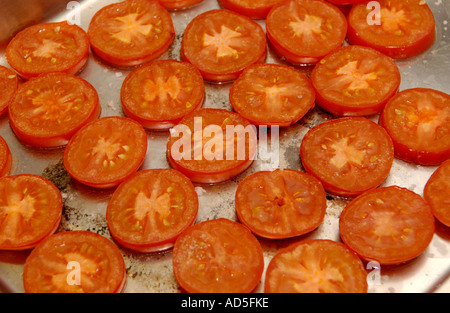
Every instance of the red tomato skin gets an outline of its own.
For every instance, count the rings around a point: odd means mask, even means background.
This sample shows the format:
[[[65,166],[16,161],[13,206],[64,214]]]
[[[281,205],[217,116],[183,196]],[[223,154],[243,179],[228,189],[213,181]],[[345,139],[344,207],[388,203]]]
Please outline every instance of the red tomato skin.
[[[163,6],[168,10],[173,11],[180,10],[194,6],[204,1],[202,0],[159,0],[159,3]]]
[[[4,138],[0,136],[0,146],[1,146],[0,150],[3,150],[5,153],[6,154],[5,161],[2,165],[0,169],[0,177],[2,177],[8,175],[9,175],[10,171],[12,167],[12,160],[13,162],[12,154],[9,148],[7,143],[4,139]]]
[[[273,6],[262,7],[254,8],[248,8],[241,6],[238,5],[232,1],[228,0],[218,0],[220,5],[227,9],[238,12],[239,13],[246,16],[250,17],[251,19],[260,20],[265,19]],[[278,2],[283,1],[281,0]]]
[[[444,199],[440,199],[437,194],[444,190],[440,189],[436,190],[436,185],[441,184],[444,180],[448,178],[448,175],[450,167],[450,159],[443,162],[431,176],[427,182],[424,189],[424,198],[429,204],[431,208],[433,214],[438,221],[447,227],[450,227],[450,203],[444,200],[449,195],[441,195]]]

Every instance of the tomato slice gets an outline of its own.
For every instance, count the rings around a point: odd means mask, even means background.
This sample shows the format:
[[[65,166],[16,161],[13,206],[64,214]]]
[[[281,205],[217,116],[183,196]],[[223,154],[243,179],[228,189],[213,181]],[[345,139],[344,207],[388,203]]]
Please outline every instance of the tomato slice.
[[[423,165],[438,165],[450,158],[450,95],[444,93],[436,90],[421,88],[415,88],[402,91],[392,98],[388,103],[381,114],[379,122],[388,132],[392,139],[394,144],[396,157],[405,161]]]
[[[0,250],[25,250],[33,248],[42,240],[56,231],[60,223],[62,212],[62,198],[60,193],[56,186],[46,179],[40,176],[28,174],[8,176],[0,178]]]
[[[375,189],[367,192],[354,199],[344,208],[339,221],[339,227],[341,238],[345,244],[362,258],[368,261],[376,261],[383,265],[396,265],[411,260],[421,254],[427,248],[433,237],[435,228],[434,219],[429,206],[422,197],[407,189],[394,186]]]
[[[172,60],[161,60],[152,62],[146,66],[138,68],[129,74],[122,85],[121,94],[121,100],[124,113],[129,117],[137,121],[146,128],[154,130],[168,129],[176,125],[185,115],[202,106],[204,98],[204,94],[205,90],[203,78],[197,69],[189,63]]]
[[[222,182],[230,179],[245,171],[253,162],[256,151],[256,131],[249,122],[237,114],[223,109],[208,109],[197,109],[182,119],[171,131],[167,147],[167,153],[169,164],[187,176],[193,182],[211,184]]]
[[[347,22],[345,17],[341,11],[335,6],[327,2],[319,0],[288,0],[275,5],[269,13],[266,20],[267,35],[272,48],[277,55],[289,62],[293,64],[315,64],[328,54],[341,46],[345,40],[347,29]]]
[[[306,171],[310,173],[320,180],[328,192],[342,197],[353,197],[378,186],[386,179],[392,166],[394,158],[394,149],[392,141],[386,131],[374,122],[362,117],[348,117],[327,121],[313,128],[305,135],[301,145],[301,160]]]
[[[351,9],[348,18],[349,29],[347,38],[350,44],[357,45],[369,46],[395,59],[405,59],[420,54],[429,48],[435,42],[435,22],[433,14],[425,1],[419,0],[399,0],[395,1],[385,0],[378,1],[381,8],[379,17],[381,25],[377,25],[372,23],[367,23],[373,9],[364,4],[356,5]]]
[[[198,210],[198,198],[193,185],[189,179],[178,171],[171,169],[153,169],[139,172],[118,187],[109,202],[106,214],[107,223],[111,234],[118,243],[131,250],[145,253],[166,250],[173,247],[176,239],[184,230],[195,222]]]
[[[182,43],[182,59],[191,63],[199,69],[205,80],[215,82],[225,82],[235,80],[244,69],[249,66],[256,63],[263,63],[266,56],[266,39],[264,31],[260,25],[248,18],[237,13],[223,9],[208,11],[199,15],[192,20],[187,27],[184,33]]]
[[[9,175],[12,165],[12,155],[8,145],[4,138],[0,136],[0,177],[4,176]]]
[[[375,50],[368,47],[356,46],[347,46],[339,49],[322,59],[313,70],[311,76],[311,81],[316,91],[318,105],[335,115],[340,116],[366,116],[378,113],[382,110],[389,99],[398,91],[401,80],[400,72],[395,62],[390,58]]]
[[[202,0],[158,0],[160,4],[166,8],[168,10],[178,10],[187,8],[198,4],[204,1]]]
[[[121,292],[126,282],[126,275],[125,264],[121,252],[114,243],[102,236],[88,231],[69,231],[55,234],[42,241],[32,252],[25,262],[23,277],[25,292],[30,293],[117,293]]]
[[[253,19],[265,19],[267,15],[273,6],[283,0],[219,0],[220,5],[227,9],[237,12],[241,14],[249,17]]]
[[[66,169],[73,178],[82,183],[89,186],[99,188],[110,188],[115,187],[135,173],[141,165],[145,157],[147,149],[147,136],[145,130],[140,124],[129,118],[111,116],[113,117],[104,117],[89,123],[80,129],[71,139],[65,148],[63,161]]]
[[[94,87],[84,79],[63,73],[50,73],[31,79],[20,86],[9,106],[9,114],[10,126],[19,140],[26,145],[43,148],[54,148],[66,145],[71,137],[84,125],[98,118],[101,110],[97,93]]]
[[[194,293],[247,293],[252,291],[260,281],[264,268],[264,260],[261,245],[248,229],[240,224],[223,218],[199,223],[190,227],[180,235],[175,244],[173,252],[173,266],[174,274],[178,282],[185,291]]]
[[[369,0],[326,0],[329,2],[339,5],[345,5],[360,4],[369,2]]]
[[[7,111],[9,103],[13,97],[18,87],[18,78],[14,72],[10,69],[0,65],[0,90],[2,90],[2,93],[0,97],[0,116],[4,114]]]
[[[21,31],[11,40],[6,49],[6,58],[11,67],[24,79],[29,79],[44,73],[59,72],[75,75],[83,69],[88,59],[89,51],[89,42],[86,32],[81,28],[76,25],[70,25],[65,21],[56,23],[44,23],[31,26]]]
[[[167,10],[156,1],[150,0],[131,0],[112,4],[104,7],[97,12],[92,19],[89,26],[88,33],[91,46],[96,55],[106,62],[119,67],[133,67],[146,63],[159,57],[164,54],[173,42],[175,35],[173,23],[170,15]]]
[[[270,64],[257,64],[246,69],[233,84],[230,91],[230,102],[235,111],[255,125],[268,125],[289,126],[297,122],[311,109],[315,106],[315,92],[309,80],[305,75],[290,67],[282,65]]]
[[[305,234],[314,230],[323,222],[327,206],[326,195],[322,185],[317,179],[310,175],[296,170],[278,170],[272,171],[261,171],[246,177],[238,186],[235,197],[235,203],[236,211],[240,221],[248,227],[255,234],[262,237],[272,239],[280,239],[293,237]]]
[[[434,172],[428,181],[425,187],[424,192],[424,197],[431,207],[433,214],[437,220],[448,227],[450,227],[450,200],[448,196],[450,193],[450,160],[447,160]]]
[[[265,279],[265,293],[367,293],[368,288],[367,279],[367,274],[360,259],[346,247],[342,243],[329,240],[317,239],[315,240],[304,240],[291,245],[281,250],[273,257],[268,266]]]

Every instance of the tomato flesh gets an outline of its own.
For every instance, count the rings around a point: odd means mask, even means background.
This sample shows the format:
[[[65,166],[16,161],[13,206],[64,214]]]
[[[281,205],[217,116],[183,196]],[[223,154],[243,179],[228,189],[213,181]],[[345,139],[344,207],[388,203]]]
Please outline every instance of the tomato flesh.
[[[188,178],[179,172],[171,169],[156,169],[152,170],[141,171],[120,185],[109,202],[106,215],[109,229],[112,235],[117,242],[131,250],[145,253],[164,250],[172,247],[176,239],[184,230],[195,222],[198,209],[198,198],[193,185]]]
[[[245,224],[252,232],[261,237],[275,239],[288,238],[305,234],[314,230],[321,224],[325,216],[326,206],[326,194],[320,182],[308,174],[293,170],[277,170],[272,172],[266,171],[258,172],[246,177],[239,185],[235,197],[236,212],[241,222]]]
[[[267,15],[273,6],[282,0],[219,0],[219,3],[225,8],[230,10],[235,11],[241,14],[249,17],[253,19],[265,19]]]
[[[266,21],[267,35],[272,48],[280,57],[293,64],[304,64],[311,65],[315,64],[325,56],[341,46],[344,42],[347,30],[347,23],[344,15],[338,8],[331,4],[324,1],[310,0],[291,0],[284,1],[274,6],[268,15]]]
[[[339,227],[341,238],[345,244],[362,258],[369,261],[376,261],[383,265],[395,265],[411,260],[419,255],[427,248],[433,237],[435,228],[434,219],[429,206],[422,197],[407,189],[394,186],[373,189],[356,198],[347,205],[340,216]]]
[[[213,293],[247,293],[252,291],[260,281],[264,266],[262,249],[259,243],[249,230],[240,224],[226,219],[221,218],[200,223],[188,228],[176,241],[173,253],[173,265],[175,277],[183,289],[188,292]]]
[[[9,116],[11,128],[20,141],[26,145],[43,148],[54,148],[66,145],[70,138],[84,125],[98,118],[101,110],[97,93],[94,87],[86,81],[78,77],[62,73],[50,73],[31,79],[20,86],[9,106]]]
[[[88,33],[91,46],[96,55],[106,62],[119,67],[132,67],[144,64],[157,58],[164,54],[173,42],[175,34],[172,20],[170,15],[165,8],[160,5],[157,1],[149,0],[131,0],[112,4],[104,7],[97,12],[92,19],[89,26]]]
[[[23,280],[25,292],[30,293],[117,293],[122,291],[126,281],[126,275],[125,264],[121,252],[114,243],[102,236],[88,231],[69,231],[55,234],[42,241],[32,252],[26,261],[24,269]]]
[[[163,6],[168,10],[178,10],[187,8],[198,4],[204,1],[202,0],[159,0],[159,3]]]
[[[242,173],[253,163],[256,150],[256,132],[250,123],[239,115],[228,110],[207,108],[196,110],[182,119],[171,131],[167,147],[167,153],[169,164],[190,178],[192,182],[211,184],[222,182],[230,179]]]
[[[270,64],[259,64],[248,67],[233,84],[230,91],[230,102],[236,112],[248,120],[255,125],[268,125],[289,126],[297,122],[311,109],[315,106],[315,94],[311,84],[305,75],[290,67],[282,65]]]
[[[161,60],[152,62],[146,66],[138,68],[128,75],[122,86],[121,93],[121,98],[122,106],[126,115],[136,120],[147,129],[158,130],[167,129],[176,125],[185,115],[202,106],[204,98],[204,82],[202,76],[194,66],[189,63],[172,60]]]
[[[395,1],[385,0],[378,1],[381,7],[380,16],[380,25],[370,25],[367,20],[373,9],[364,4],[357,5],[353,6],[349,14],[348,21],[349,25],[348,38],[349,43],[353,45],[358,45],[369,46],[395,59],[405,59],[420,54],[430,47],[434,42],[436,37],[435,22],[433,14],[425,1],[415,0],[399,0]]]
[[[265,288],[265,293],[367,293],[367,274],[360,259],[346,247],[341,243],[328,240],[306,240],[291,245],[281,250],[272,258],[266,271]]]
[[[450,158],[450,95],[444,93],[436,90],[421,88],[415,88],[402,91],[392,98],[388,103],[381,114],[379,122],[387,131],[391,137],[394,144],[396,157],[405,161],[427,166],[438,165]]]
[[[261,26],[250,19],[237,13],[223,9],[218,10],[213,10],[200,14],[191,21],[184,32],[182,44],[182,59],[191,63],[199,69],[205,80],[213,82],[221,83],[235,80],[244,69],[249,66],[256,63],[261,63],[265,60],[266,54],[266,39],[265,34]]]
[[[3,66],[0,66],[0,90],[2,90],[2,94],[0,97],[0,116],[4,114],[7,111],[9,103],[13,97],[18,87],[18,78],[15,73],[11,70]]]
[[[339,49],[322,59],[313,70],[311,77],[311,81],[316,91],[317,97],[317,102],[321,107],[337,116],[366,116],[378,113],[382,110],[387,102],[398,90],[400,85],[401,79],[400,71],[394,61],[388,57],[371,48],[359,46],[347,46]]]
[[[301,145],[301,160],[305,170],[320,180],[327,191],[333,194],[345,197],[353,197],[378,186],[386,179],[392,166],[394,158],[394,149],[392,141],[386,131],[375,123],[363,117],[348,117],[325,122],[311,129],[305,136]]]
[[[44,178],[36,175],[26,174],[7,176],[0,178],[0,250],[25,250],[33,248],[42,240],[55,232],[60,223],[62,212],[62,198],[60,192],[51,182]]]
[[[70,25],[66,22],[59,22],[57,23],[46,23],[34,25],[27,28],[18,33],[9,43],[6,50],[6,58],[11,67],[24,79],[29,79],[44,73],[59,72],[75,75],[83,69],[88,59],[89,51],[89,43],[87,35],[84,30],[76,25]]]
[[[8,145],[4,138],[0,136],[0,178],[9,174],[12,166],[12,155]]]
[[[433,214],[437,220],[448,227],[450,227],[450,202],[448,196],[450,193],[450,160],[447,160],[434,172],[428,181],[425,187],[424,192],[424,197],[431,207]]]
[[[136,172],[141,165],[145,157],[147,149],[147,136],[143,127],[132,119],[121,117],[103,117],[86,125],[77,132],[71,139],[65,148],[63,161],[66,169],[71,176],[78,181],[86,185],[97,188],[111,188],[116,186]]]

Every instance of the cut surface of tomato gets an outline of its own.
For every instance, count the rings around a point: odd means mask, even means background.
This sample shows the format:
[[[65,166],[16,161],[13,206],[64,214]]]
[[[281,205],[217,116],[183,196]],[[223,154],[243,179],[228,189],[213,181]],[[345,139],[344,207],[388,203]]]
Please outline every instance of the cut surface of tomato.
[[[373,23],[368,23],[368,19],[372,14],[373,8],[369,7],[365,4],[354,5],[349,13],[348,20],[349,29],[347,38],[350,44],[357,45],[369,46],[395,59],[405,59],[422,53],[434,43],[436,30],[434,17],[426,2],[422,0],[399,0],[395,1],[385,0],[378,1],[381,8],[379,15],[380,21],[380,25]]]
[[[208,11],[199,15],[192,20],[187,27],[184,33],[182,43],[182,59],[191,63],[200,70],[205,80],[215,82],[226,82],[235,80],[244,69],[249,66],[256,63],[261,63],[265,60],[266,54],[266,37],[264,31],[261,26],[249,18],[229,10],[223,9]]]
[[[431,207],[433,214],[437,220],[448,227],[450,227],[450,201],[449,197],[450,193],[450,160],[447,160],[435,171],[429,179],[425,187],[424,192],[424,197]]]
[[[46,179],[40,176],[28,174],[8,176],[0,178],[0,250],[25,250],[33,248],[42,240],[56,231],[60,223],[62,212],[62,198],[60,193],[56,186]]]
[[[273,257],[268,266],[265,279],[265,293],[367,293],[368,288],[367,279],[367,274],[360,259],[342,243],[329,240],[318,239],[301,241],[281,250]]]
[[[311,76],[311,81],[316,91],[316,103],[326,110],[337,116],[366,116],[378,113],[382,110],[389,99],[398,91],[401,80],[400,72],[396,64],[392,59],[373,49],[368,47],[358,46],[346,46],[339,49],[322,59],[313,70]]]
[[[0,136],[0,178],[9,174],[12,166],[12,155],[8,145],[4,138]]]
[[[169,10],[178,10],[187,8],[198,4],[204,1],[202,0],[158,0],[160,4]]]
[[[132,119],[121,117],[103,117],[84,126],[73,136],[65,148],[63,161],[67,171],[73,178],[82,183],[89,186],[99,188],[110,188],[118,185],[136,172],[141,165],[145,157],[147,149],[147,136],[143,127],[138,123]]]
[[[393,186],[374,189],[363,194],[351,201],[344,209],[340,217],[339,224],[340,236],[345,244],[362,258],[368,261],[376,261],[383,265],[396,265],[413,259],[425,251],[432,239],[435,230],[434,219],[430,207],[422,197],[407,189]]]
[[[323,222],[327,206],[325,192],[320,182],[311,175],[294,170],[278,170],[272,171],[261,171],[246,177],[238,186],[235,197],[236,212],[241,222],[257,235],[265,238],[276,239],[288,238],[305,234],[314,230]]]
[[[9,43],[6,50],[6,57],[9,64],[22,78],[27,79],[37,76],[44,73],[59,72],[75,75],[83,69],[88,59],[89,51],[89,42],[86,32],[81,28],[76,25],[70,25],[65,21],[56,23],[46,23],[34,25],[27,28],[18,33]]]
[[[387,130],[393,141],[395,149],[395,156],[405,161],[427,166],[428,165],[438,165],[450,158],[450,95],[433,89],[417,88],[402,91],[389,100],[380,117],[379,123]]]
[[[20,86],[9,106],[9,114],[10,126],[19,140],[26,145],[43,148],[52,148],[64,146],[75,133],[84,125],[98,118],[101,110],[97,93],[94,87],[82,78],[62,73],[50,73],[31,79]]]
[[[232,10],[249,17],[253,19],[265,19],[271,8],[276,4],[283,0],[219,0],[219,3],[226,9]]]
[[[203,78],[197,69],[189,63],[172,60],[159,60],[139,68],[130,73],[125,80],[121,89],[121,99],[123,110],[127,116],[137,121],[147,129],[158,130],[167,129],[176,125],[185,115],[202,106],[204,98],[204,94],[205,90]]]
[[[167,147],[167,155],[170,166],[184,174],[196,183],[214,184],[228,180],[243,172],[253,163],[256,150],[257,141],[255,128],[246,120],[237,114],[223,109],[212,109],[208,108],[196,110],[182,119],[171,131]]]
[[[348,117],[327,121],[313,128],[305,135],[301,145],[301,160],[305,170],[320,180],[327,191],[338,196],[353,197],[378,186],[386,179],[392,166],[394,158],[394,147],[391,139],[385,130],[375,123],[363,117]]]
[[[118,187],[109,202],[106,214],[107,223],[111,234],[118,243],[131,250],[145,253],[165,250],[172,247],[176,239],[184,230],[195,222],[198,209],[198,197],[193,185],[189,179],[178,171],[171,169],[153,169],[139,172]]]
[[[2,92],[0,98],[0,116],[4,114],[7,111],[9,103],[13,97],[18,87],[18,78],[15,73],[15,72],[8,68],[0,65],[0,89]]]
[[[174,247],[173,256],[173,268],[175,277],[182,288],[187,292],[214,293],[247,293],[252,291],[260,281],[264,268],[264,260],[261,245],[249,230],[241,224],[223,218],[199,223],[190,227],[178,237]]]
[[[58,233],[48,237],[35,248],[25,262],[23,277],[25,292],[30,293],[120,293],[124,287],[126,282],[126,275],[125,264],[121,252],[113,242],[102,236],[89,231],[69,231]]]
[[[311,109],[315,106],[315,92],[309,80],[305,75],[290,67],[282,65],[270,64],[257,64],[247,68],[232,85],[229,96],[231,105],[235,111],[255,125],[268,125],[289,126],[297,122]]]
[[[133,67],[146,63],[159,57],[164,54],[173,42],[175,35],[173,23],[169,12],[156,1],[150,0],[131,0],[112,4],[104,7],[97,12],[92,19],[89,26],[88,33],[91,46],[96,55],[108,63],[120,67]]]
[[[267,35],[272,48],[276,54],[290,63],[295,64],[305,64],[310,65],[315,64],[328,54],[341,46],[344,42],[347,30],[347,22],[345,17],[341,11],[334,5],[324,1],[318,0],[291,0],[284,1],[274,6],[267,16],[266,23]]]

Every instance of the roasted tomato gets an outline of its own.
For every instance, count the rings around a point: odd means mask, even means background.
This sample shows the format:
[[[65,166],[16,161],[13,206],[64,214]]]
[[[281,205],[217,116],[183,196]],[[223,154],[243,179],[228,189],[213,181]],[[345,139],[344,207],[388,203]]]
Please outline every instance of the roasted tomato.
[[[29,79],[44,73],[59,72],[75,75],[83,69],[88,59],[89,51],[89,43],[87,35],[85,31],[76,25],[71,25],[65,22],[36,24],[27,28],[18,33],[9,43],[6,50],[6,58],[11,67],[24,79]]]
[[[0,98],[0,116],[4,114],[7,111],[9,103],[13,97],[18,87],[18,78],[15,73],[11,70],[3,66],[0,66],[0,89],[2,92]]]
[[[0,136],[0,178],[9,174],[12,166],[12,155],[8,145],[4,138]]]
[[[283,0],[219,0],[219,3],[225,8],[230,10],[235,11],[241,14],[249,17],[253,19],[265,19],[267,15],[273,6]]]
[[[428,181],[425,187],[424,192],[424,197],[426,201],[431,205],[432,212],[436,219],[446,226],[450,227],[450,160],[447,160],[434,172]]]
[[[422,165],[438,165],[450,158],[450,95],[444,93],[433,89],[416,88],[402,91],[393,97],[385,107],[380,117],[379,123],[387,130],[393,141],[395,149],[395,156],[400,159]]]
[[[158,0],[160,4],[169,10],[178,10],[190,7],[198,4],[204,1],[202,0]]]

